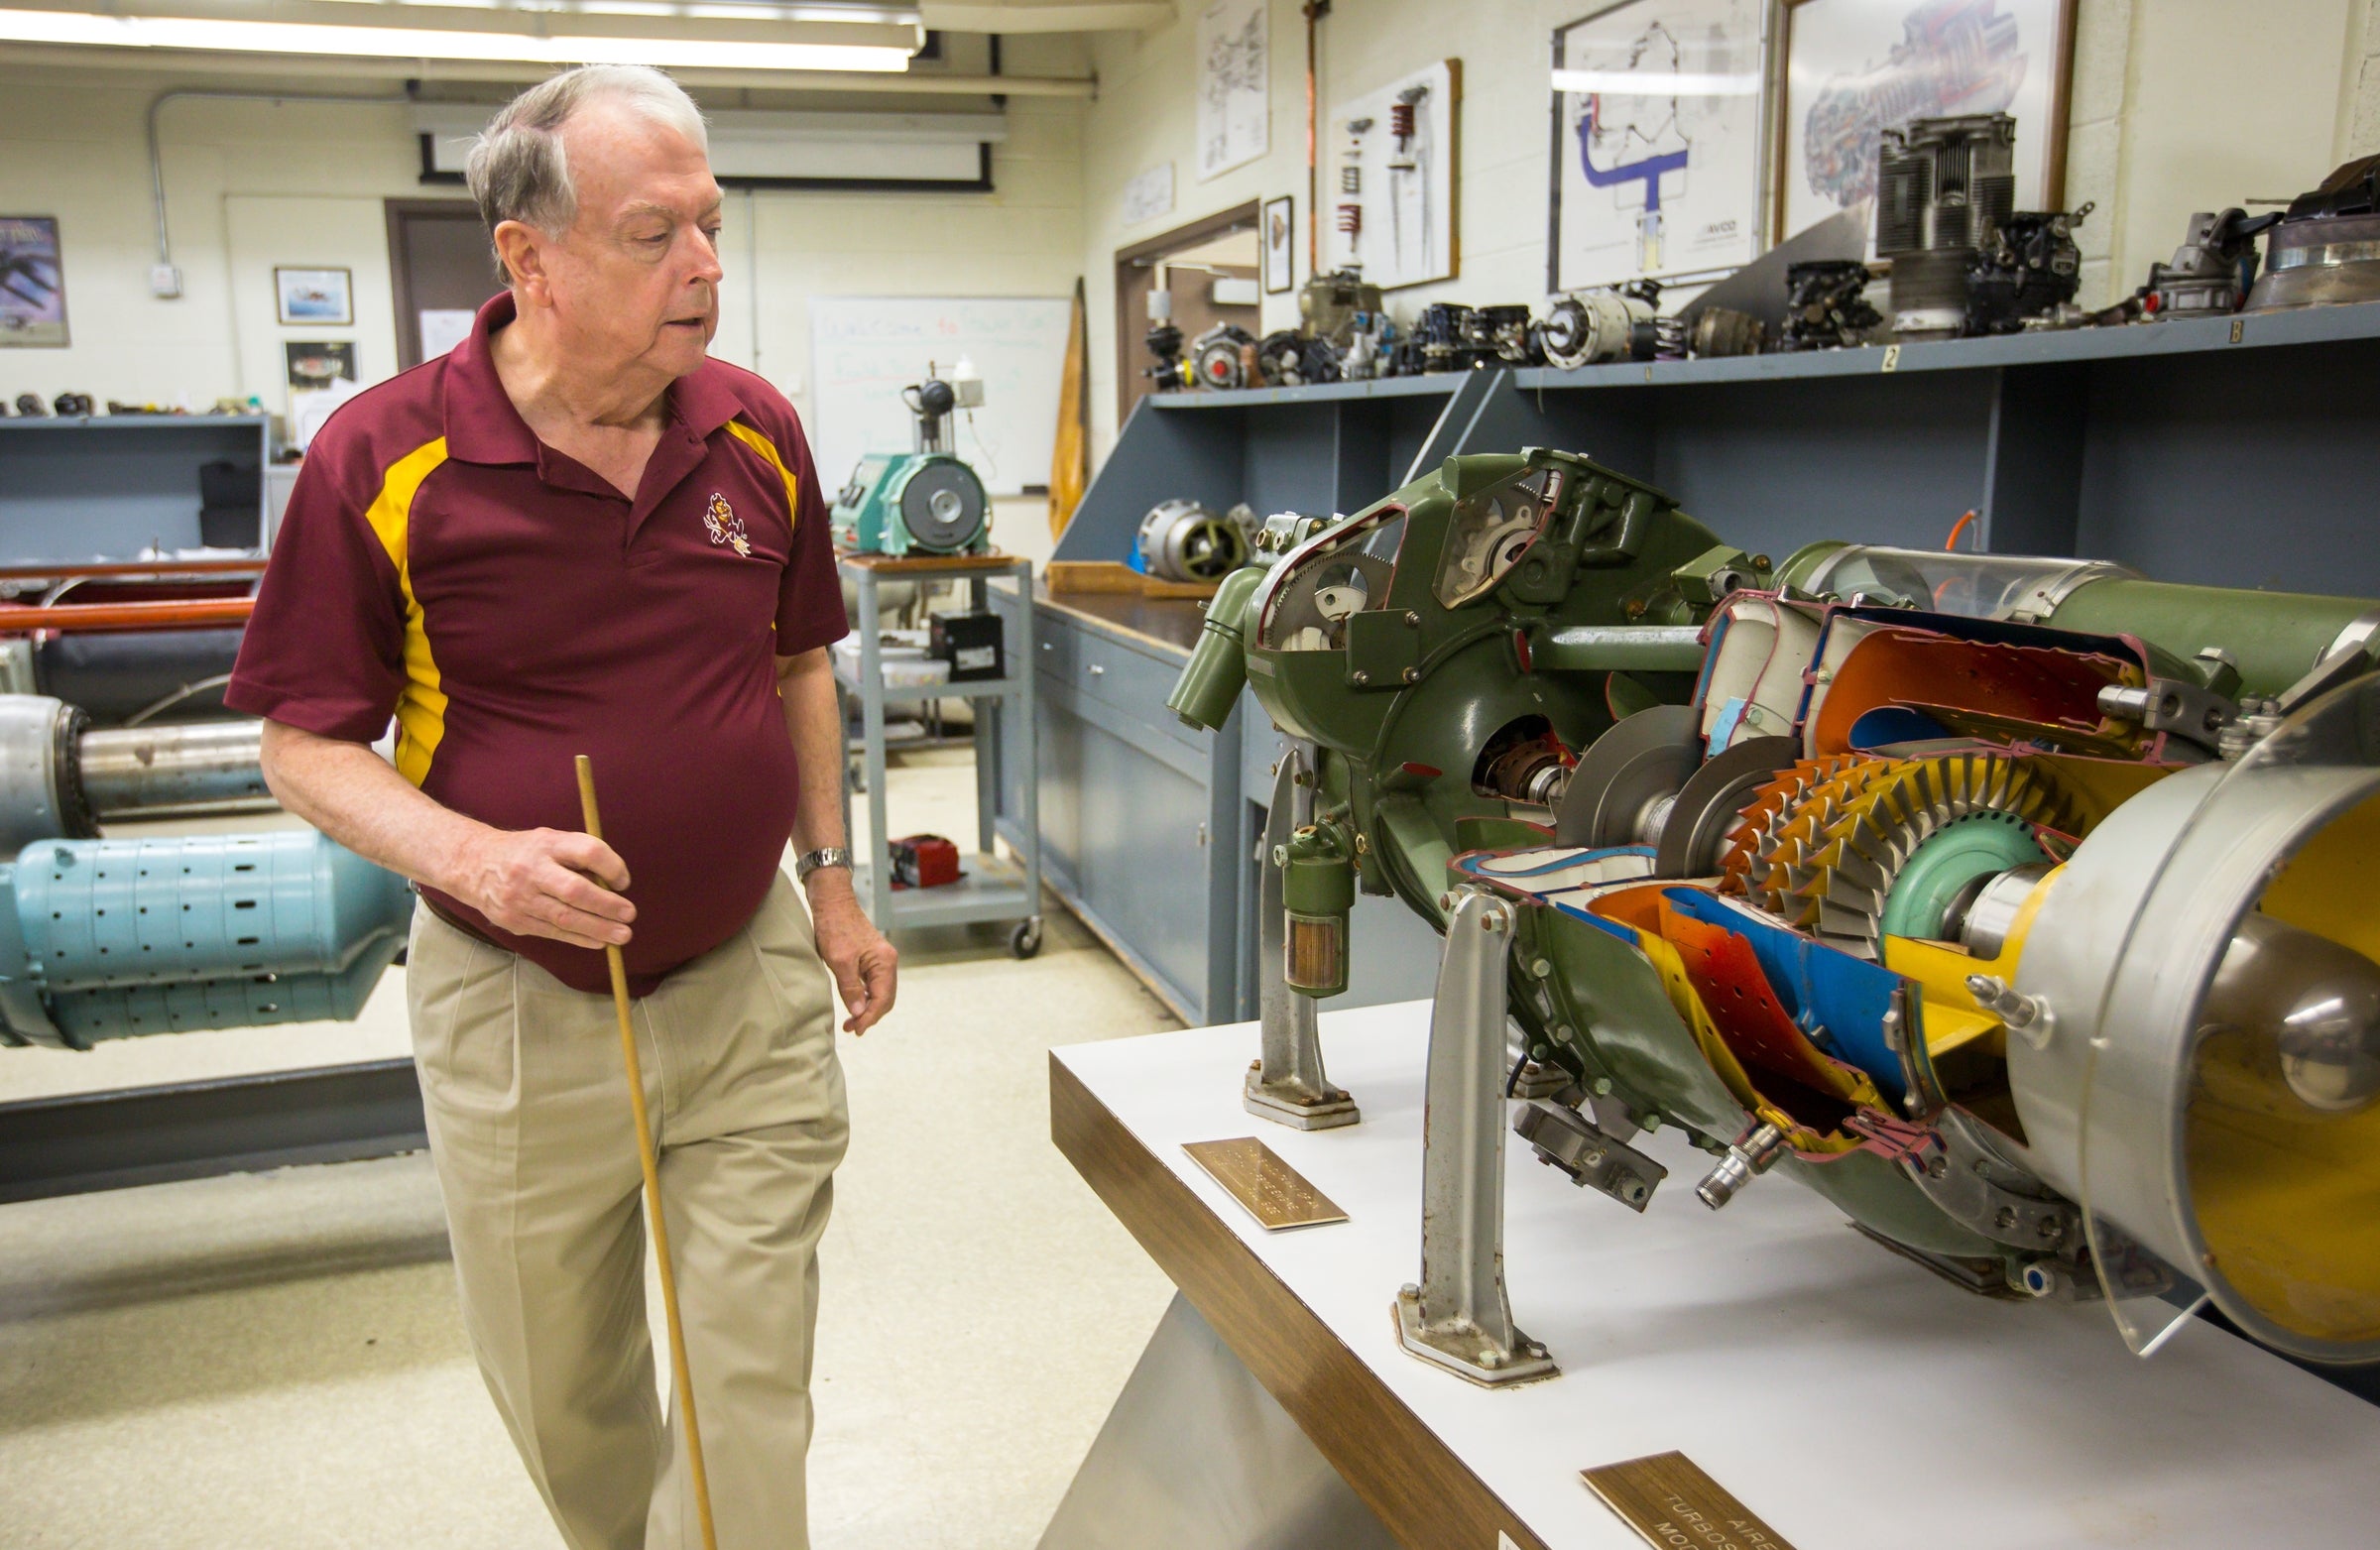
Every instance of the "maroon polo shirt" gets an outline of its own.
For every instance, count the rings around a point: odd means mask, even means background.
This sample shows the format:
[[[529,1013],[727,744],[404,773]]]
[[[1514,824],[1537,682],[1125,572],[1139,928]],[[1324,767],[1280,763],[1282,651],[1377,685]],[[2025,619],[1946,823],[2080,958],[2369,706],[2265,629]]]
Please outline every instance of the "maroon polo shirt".
[[[510,295],[483,305],[470,338],[447,355],[364,392],[334,415],[312,443],[290,502],[225,699],[230,706],[330,738],[372,743],[396,716],[398,771],[441,804],[505,830],[582,827],[572,756],[592,756],[607,838],[629,866],[638,915],[625,959],[637,995],[743,928],[771,888],[794,820],[798,783],[773,660],[831,644],[847,630],[818,480],[795,412],[760,377],[714,359],[669,388],[669,418],[632,502],[584,465],[539,442],[509,401],[490,359],[490,337],[516,315]],[[499,930],[457,899],[423,889],[441,913],[585,992],[604,992],[609,978],[601,953]]]

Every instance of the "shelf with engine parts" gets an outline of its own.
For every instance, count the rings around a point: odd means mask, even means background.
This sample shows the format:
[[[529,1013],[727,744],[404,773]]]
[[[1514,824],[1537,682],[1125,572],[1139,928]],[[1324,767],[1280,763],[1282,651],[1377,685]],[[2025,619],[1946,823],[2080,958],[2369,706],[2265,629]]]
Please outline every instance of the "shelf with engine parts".
[[[1715,1210],[1773,1171],[1825,1196],[1870,1237],[1979,1294],[2101,1301],[2135,1351],[2207,1302],[2272,1349],[2326,1364],[2380,1358],[2380,1243],[2367,1229],[2380,1172],[2380,939],[2360,879],[2380,860],[2380,608],[2368,600],[2157,583],[2110,563],[1815,542],[1780,560],[1731,546],[1653,487],[1563,451],[1459,457],[1347,519],[1275,519],[1217,597],[1169,704],[1189,724],[1217,727],[1249,687],[1310,769],[1310,802],[1272,837],[1266,968],[1295,996],[1267,998],[1263,1063],[1248,1077],[1251,1112],[1347,1124],[1359,1102],[1325,1078],[1310,1007],[1366,972],[1346,955],[1346,913],[1357,892],[1393,895],[1446,936],[1431,1053],[1433,1109],[1442,1068],[1493,1062],[1481,1107],[1530,1093],[1513,1126],[1541,1158],[1639,1212],[1666,1172],[1630,1142],[1660,1125],[1682,1128],[1713,1159],[1694,1192]],[[1425,1214],[1422,1281],[1397,1302],[1409,1351],[1486,1383],[1542,1373],[1549,1358],[1512,1327],[1498,1268],[1494,1195],[1449,1188],[1474,1206]],[[1501,1129],[1432,1118],[1430,1178],[1477,1179]]]

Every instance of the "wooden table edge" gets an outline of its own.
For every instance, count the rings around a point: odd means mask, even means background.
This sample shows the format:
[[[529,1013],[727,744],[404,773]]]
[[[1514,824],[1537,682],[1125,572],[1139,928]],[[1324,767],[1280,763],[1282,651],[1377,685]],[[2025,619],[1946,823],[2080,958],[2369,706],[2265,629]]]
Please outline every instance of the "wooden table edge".
[[[1127,597],[1127,594],[1078,594],[1050,593],[1044,585],[1037,585],[1034,602],[1038,609],[1060,613],[1098,633],[1159,653],[1176,661],[1186,662],[1195,647],[1161,637],[1106,617],[1069,601],[1070,597]],[[1188,604],[1203,630],[1203,614],[1197,610],[1193,599],[1133,597],[1128,600],[1145,604]]]
[[[1410,1550],[1498,1550],[1498,1532],[1524,1550],[1547,1550],[1541,1541],[1191,1189],[1130,1133],[1052,1050],[1049,1065],[1052,1141],[1385,1526]],[[1381,1287],[1379,1316],[1391,1322],[1394,1287]]]

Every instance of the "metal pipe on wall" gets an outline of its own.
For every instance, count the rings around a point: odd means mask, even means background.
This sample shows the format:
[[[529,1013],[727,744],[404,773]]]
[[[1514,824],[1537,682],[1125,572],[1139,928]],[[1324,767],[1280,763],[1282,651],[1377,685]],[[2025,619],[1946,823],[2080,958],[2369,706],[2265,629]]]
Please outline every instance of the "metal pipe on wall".
[[[161,93],[150,102],[146,115],[147,150],[152,179],[159,266],[172,267],[167,197],[163,177],[159,119],[163,107],[176,100],[196,99],[371,105],[404,105],[413,99],[411,90],[375,95],[200,88],[177,88]]]

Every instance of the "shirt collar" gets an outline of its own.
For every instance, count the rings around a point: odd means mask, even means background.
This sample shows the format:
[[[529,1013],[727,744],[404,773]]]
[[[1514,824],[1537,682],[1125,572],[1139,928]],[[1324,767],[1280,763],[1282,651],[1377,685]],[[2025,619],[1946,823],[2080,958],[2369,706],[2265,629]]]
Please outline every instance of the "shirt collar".
[[[503,290],[479,307],[470,334],[448,354],[445,371],[443,423],[449,455],[462,461],[486,464],[540,464],[540,443],[513,405],[493,365],[492,335],[515,320],[517,309],[512,293]],[[672,418],[684,425],[699,440],[704,440],[736,417],[741,405],[724,371],[708,359],[692,373],[672,384],[667,394]]]
[[[507,395],[493,363],[491,345],[493,334],[514,320],[517,308],[510,291],[500,291],[478,309],[470,334],[447,354],[445,369],[443,424],[450,457],[482,464],[536,463],[539,443]]]

